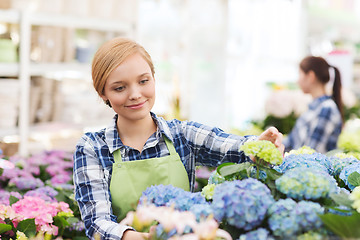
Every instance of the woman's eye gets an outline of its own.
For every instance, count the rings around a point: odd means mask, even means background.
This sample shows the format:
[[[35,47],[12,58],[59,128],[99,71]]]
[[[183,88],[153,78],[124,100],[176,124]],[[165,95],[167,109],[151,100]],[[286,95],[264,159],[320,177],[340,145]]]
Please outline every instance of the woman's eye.
[[[149,79],[145,79],[140,81],[141,84],[145,84],[148,80]]]
[[[114,89],[117,91],[121,91],[125,89],[125,87],[123,86],[121,86]]]

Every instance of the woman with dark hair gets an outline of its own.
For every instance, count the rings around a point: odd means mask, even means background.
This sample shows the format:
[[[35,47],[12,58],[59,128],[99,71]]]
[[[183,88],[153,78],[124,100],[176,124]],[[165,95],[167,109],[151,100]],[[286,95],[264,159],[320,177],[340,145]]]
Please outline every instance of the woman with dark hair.
[[[285,151],[299,148],[305,145],[310,147],[321,153],[325,153],[336,148],[338,137],[341,132],[343,121],[343,107],[341,93],[341,78],[339,70],[336,67],[329,65],[327,61],[321,57],[309,56],[303,59],[299,66],[299,75],[298,84],[304,93],[311,94],[313,100],[309,105],[309,109],[298,118],[294,127],[288,136],[284,141]],[[326,85],[330,80],[330,72],[333,71],[334,78],[332,92],[333,90],[332,96],[326,95]]]

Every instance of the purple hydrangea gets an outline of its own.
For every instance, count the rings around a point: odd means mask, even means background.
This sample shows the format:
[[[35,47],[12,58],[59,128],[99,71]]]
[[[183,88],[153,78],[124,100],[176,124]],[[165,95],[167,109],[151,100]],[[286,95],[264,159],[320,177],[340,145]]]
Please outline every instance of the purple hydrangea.
[[[18,189],[23,190],[29,190],[38,188],[44,186],[44,184],[39,178],[31,177],[18,177],[11,179],[9,182],[9,186],[16,186]]]
[[[5,190],[0,190],[0,204],[7,205],[11,204],[10,203],[9,200],[10,196],[13,196],[19,199],[22,199],[22,195],[20,193],[16,192],[9,192]]]
[[[71,231],[76,231],[81,232],[85,230],[85,226],[83,221],[79,221],[77,222],[71,223],[69,227],[67,228]]]
[[[241,235],[240,236],[238,240],[274,240],[274,239],[270,234],[268,230],[263,228],[258,228],[258,229],[251,231]]]
[[[57,191],[52,188],[48,186],[44,186],[46,187],[41,187],[34,190],[29,191],[23,195],[26,196],[38,197],[48,202],[57,202],[57,201],[55,197],[58,193]]]
[[[326,172],[323,171],[316,168],[298,167],[287,171],[279,178],[275,182],[277,189],[288,197],[300,200],[306,199],[307,200],[311,199],[314,200],[327,197],[332,193],[335,193],[339,191],[336,180]]]
[[[212,205],[214,216],[217,221],[226,221],[228,224],[248,231],[260,225],[265,218],[268,207],[273,204],[274,200],[268,187],[264,184],[257,180],[252,178],[247,178],[249,179],[229,181],[223,183],[216,186],[213,198]]]
[[[306,201],[295,202],[295,201],[289,198],[287,199],[282,199],[273,204],[268,210],[268,215],[269,217],[268,222],[269,226],[272,231],[273,235],[282,239],[289,239],[301,233],[317,229],[322,226],[322,222],[318,215],[319,214],[323,214],[324,210],[320,204],[314,202]]]
[[[156,206],[172,206],[176,209],[180,211],[186,211],[190,209],[192,205],[197,204],[207,204],[206,199],[202,196],[200,192],[192,193],[184,190],[180,188],[175,187],[171,185],[164,185],[160,184],[155,186],[148,187],[142,194],[139,201],[139,205],[152,204]]]
[[[326,155],[319,153],[315,153],[311,154],[291,154],[285,157],[283,162],[280,166],[275,166],[274,169],[281,173],[284,173],[289,170],[298,167],[305,167],[314,168],[328,172],[331,176],[333,174],[334,170],[332,163]]]
[[[352,190],[356,187],[354,186],[348,182],[348,178],[351,173],[356,172],[360,173],[360,161],[359,163],[355,163],[347,166],[343,168],[339,175],[339,178],[344,181],[345,184]]]

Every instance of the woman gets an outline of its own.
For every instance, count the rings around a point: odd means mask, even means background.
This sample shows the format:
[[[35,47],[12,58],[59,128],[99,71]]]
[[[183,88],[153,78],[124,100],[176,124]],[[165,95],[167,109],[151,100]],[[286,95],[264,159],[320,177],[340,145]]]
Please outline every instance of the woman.
[[[142,239],[148,237],[148,233],[137,233],[131,227],[118,224],[128,211],[134,209],[141,194],[147,187],[157,184],[171,185],[188,190],[193,190],[195,181],[195,165],[216,166],[224,162],[242,162],[248,160],[244,153],[239,151],[239,146],[248,141],[255,140],[255,136],[242,137],[228,134],[217,128],[210,127],[199,123],[175,120],[167,121],[151,112],[155,99],[155,89],[154,68],[151,58],[142,46],[131,40],[123,38],[116,38],[107,42],[99,48],[94,57],[92,65],[93,86],[104,102],[114,110],[115,116],[108,127],[96,132],[86,133],[78,143],[74,156],[74,173],[75,197],[78,203],[85,226],[87,236],[92,239],[96,233],[103,239]],[[276,128],[270,128],[259,136],[259,139],[272,141],[283,154],[282,134],[278,132]]]
[[[305,145],[310,147],[321,153],[325,153],[336,148],[338,137],[341,132],[343,121],[343,107],[341,95],[341,78],[339,70],[335,67],[328,64],[326,60],[321,57],[309,56],[303,59],[299,66],[299,77],[298,84],[304,93],[311,94],[313,100],[309,105],[308,110],[299,117],[296,122],[294,127],[287,137],[284,141],[285,151],[299,148]],[[334,72],[333,92],[331,96],[326,95],[326,85],[330,79],[330,71]]]

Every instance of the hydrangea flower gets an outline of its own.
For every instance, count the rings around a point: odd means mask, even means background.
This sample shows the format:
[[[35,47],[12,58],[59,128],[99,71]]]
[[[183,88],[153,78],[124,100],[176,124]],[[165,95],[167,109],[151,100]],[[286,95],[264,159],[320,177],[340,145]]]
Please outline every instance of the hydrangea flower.
[[[31,177],[18,177],[11,179],[9,182],[9,186],[16,186],[18,189],[23,190],[28,190],[37,188],[45,186],[44,185],[44,184],[39,178]]]
[[[47,232],[50,234],[57,235],[58,228],[53,224],[53,217],[57,215],[60,212],[65,212],[70,214],[69,217],[72,213],[68,204],[63,202],[57,203],[47,203],[43,200],[39,198],[31,197],[24,197],[24,198],[11,205],[11,206],[17,215],[22,216],[22,219],[28,219],[33,218],[35,219],[35,223],[37,227],[37,231],[42,231]]]
[[[306,146],[303,146],[297,149],[290,150],[289,152],[285,153],[285,157],[286,156],[293,154],[295,155],[306,154],[312,154],[316,152],[316,150],[314,150],[314,149],[310,147],[305,145]]]
[[[300,155],[293,154],[286,156],[282,164],[278,166],[275,166],[274,169],[281,173],[284,173],[289,170],[298,167],[307,167],[312,168],[321,169],[328,172],[331,176],[333,174],[334,170],[331,162],[326,155],[319,153],[314,153],[312,154],[298,154]]]
[[[266,172],[260,169],[259,172],[259,177],[257,178],[257,171],[256,166],[252,166],[250,170],[250,177],[260,179],[259,180],[265,181],[267,179],[267,175]]]
[[[337,209],[331,208],[329,208],[328,212],[334,214],[344,216],[348,216],[352,215],[351,210],[349,207],[343,206],[339,206],[337,207],[335,208]],[[345,211],[342,211],[343,210]]]
[[[258,229],[251,231],[241,235],[240,236],[238,240],[274,240],[274,238],[270,236],[269,231],[266,229],[262,228],[258,228]]]
[[[225,182],[225,178],[219,174],[218,174],[217,170],[213,170],[215,171],[212,171],[208,180],[208,184],[219,184]]]
[[[347,152],[353,151],[358,152],[360,152],[360,131],[354,131],[356,132],[350,131],[343,131],[339,136],[338,140],[338,144],[337,142],[339,148],[344,150]]]
[[[314,200],[327,197],[330,193],[334,193],[338,191],[337,183],[335,179],[327,173],[321,170],[315,169],[314,168],[298,167],[285,172],[282,176],[275,181],[276,187],[278,190],[289,197],[300,200],[305,199],[312,199]]]
[[[213,198],[214,193],[216,185],[217,184],[209,184],[204,187],[203,188],[201,193],[206,199],[207,200],[212,200]]]
[[[352,190],[356,187],[354,186],[348,182],[348,178],[350,174],[356,171],[356,172],[360,173],[360,161],[359,163],[355,163],[347,166],[343,168],[339,175],[339,178],[344,181],[344,183]]]
[[[329,239],[320,233],[311,231],[309,232],[307,232],[296,237],[298,238],[295,239],[300,240],[318,240]]]
[[[5,190],[0,190],[0,204],[7,205],[11,204],[9,202],[10,195],[11,196],[13,196],[19,199],[23,198],[21,197],[23,196],[19,193],[17,192],[9,192]]]
[[[268,215],[269,217],[268,222],[269,226],[272,231],[273,235],[281,238],[282,239],[289,239],[301,233],[317,229],[322,226],[322,222],[318,215],[323,213],[324,209],[318,203],[307,201],[301,201],[297,203],[293,199],[287,198],[289,199],[282,199],[273,204],[268,210]]]
[[[274,201],[269,189],[266,185],[257,180],[252,178],[247,178],[249,179],[229,181],[223,183],[216,186],[213,198],[212,205],[215,219],[220,222],[225,220],[228,224],[244,230],[250,230],[260,225],[265,218],[267,209]]]
[[[352,192],[349,196],[349,199],[353,201],[352,207],[355,209],[356,209],[356,211],[360,213],[360,186],[357,186]]]
[[[248,156],[252,155],[258,158],[256,159],[262,160],[273,165],[278,165],[282,163],[283,159],[283,158],[280,152],[275,146],[274,144],[269,141],[265,140],[259,140],[257,141],[249,141],[243,144],[240,148],[240,150],[245,152],[244,153]]]
[[[57,191],[52,188],[48,186],[44,186],[46,187],[41,187],[34,190],[29,191],[23,195],[25,196],[23,197],[27,196],[38,197],[48,202],[57,202],[56,198],[55,197],[58,193]]]
[[[213,211],[210,204],[194,204],[194,205],[190,207],[189,211],[193,213],[195,216],[197,221],[200,222],[200,220],[205,219],[212,214],[213,214]]]
[[[172,206],[176,209],[181,211],[185,211],[189,210],[192,205],[197,204],[207,204],[206,199],[202,196],[200,192],[192,193],[184,190],[180,188],[174,187],[171,185],[165,185],[167,186],[161,185],[152,186],[147,188],[143,193],[139,201],[139,205],[153,204],[156,206]]]
[[[329,159],[332,163],[334,169],[333,176],[339,176],[340,173],[343,169],[345,167],[352,164],[356,163],[360,163],[356,158],[350,155],[343,153],[339,154],[337,154],[333,156],[332,155]]]

